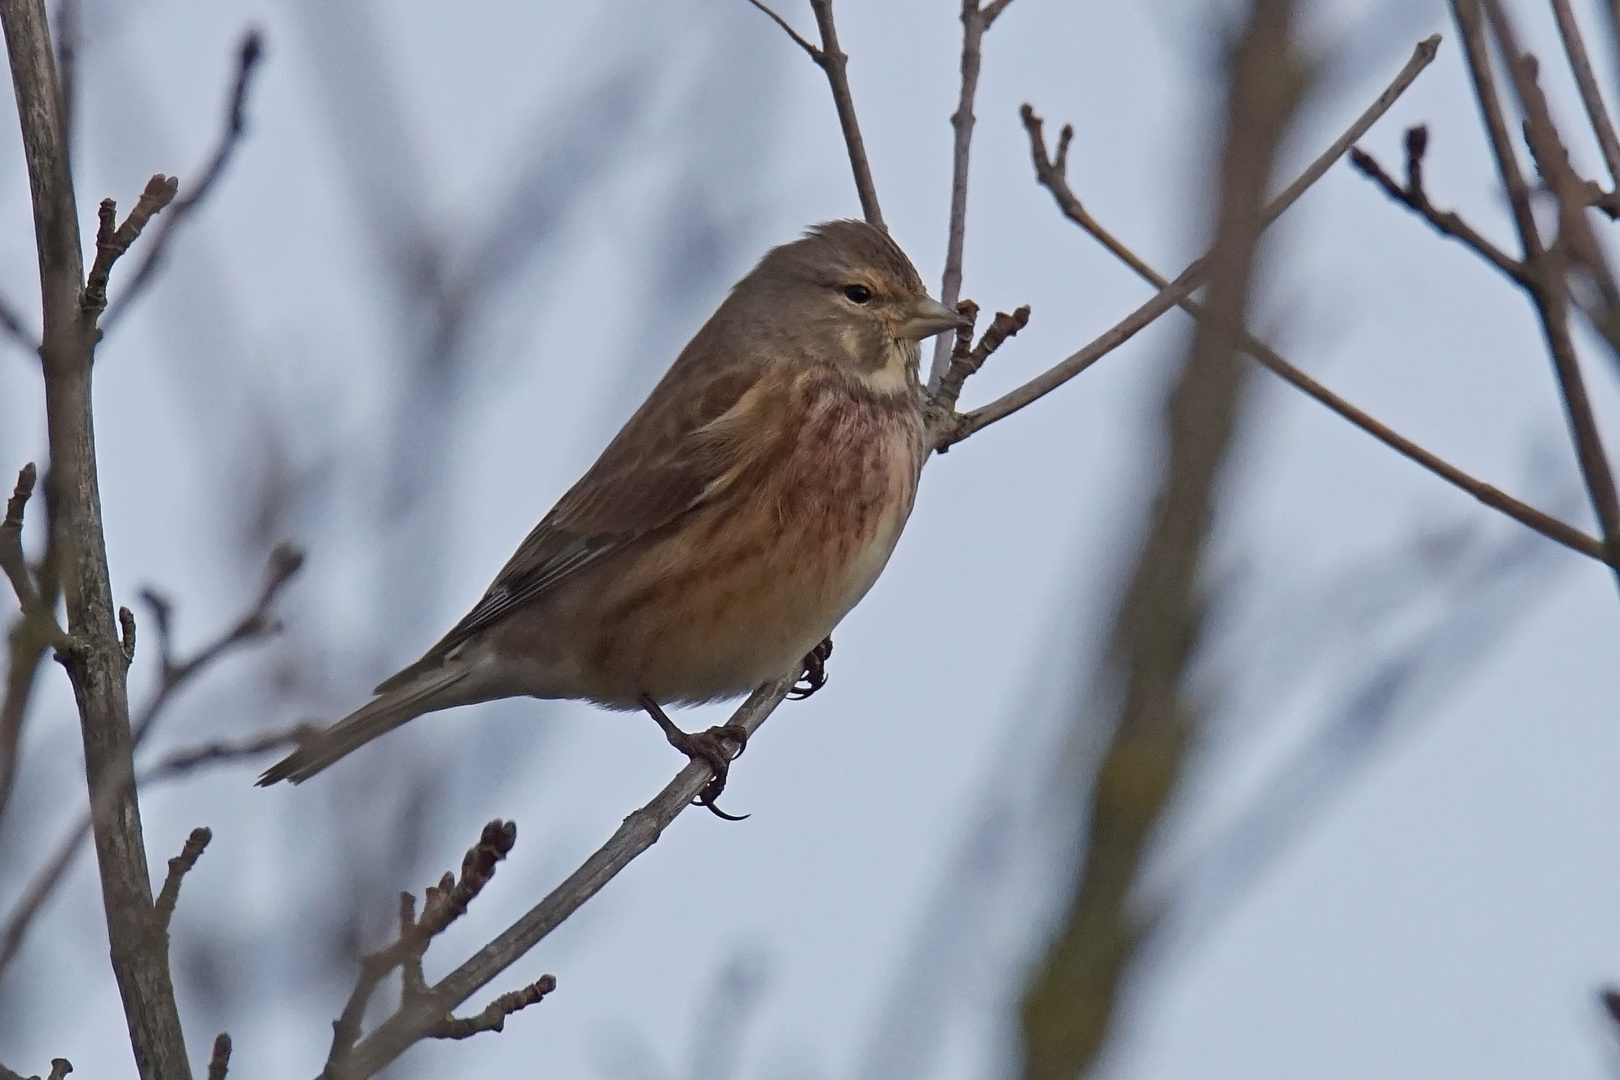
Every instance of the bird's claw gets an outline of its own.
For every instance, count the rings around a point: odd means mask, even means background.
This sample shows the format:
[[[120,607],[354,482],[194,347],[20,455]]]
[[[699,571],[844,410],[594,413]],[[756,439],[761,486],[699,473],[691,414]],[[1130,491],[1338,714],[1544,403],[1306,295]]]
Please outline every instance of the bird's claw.
[[[833,650],[832,638],[828,637],[813,648],[811,652],[804,657],[802,674],[787,695],[788,700],[802,700],[811,696],[827,683],[826,663]]]
[[[693,761],[701,760],[710,767],[713,776],[695,798],[694,804],[702,805],[724,820],[737,821],[745,819],[749,815],[732,815],[720,809],[715,801],[726,787],[730,764],[745,751],[749,735],[748,729],[736,722],[729,722],[700,732],[688,733],[676,726],[653,699],[644,696],[641,704],[660,726],[670,744]]]

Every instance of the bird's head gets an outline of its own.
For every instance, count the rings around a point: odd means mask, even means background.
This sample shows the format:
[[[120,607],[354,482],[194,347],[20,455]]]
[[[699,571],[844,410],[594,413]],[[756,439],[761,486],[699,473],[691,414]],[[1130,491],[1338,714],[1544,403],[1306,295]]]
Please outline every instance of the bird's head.
[[[914,386],[921,340],[958,326],[962,318],[930,297],[911,261],[885,232],[862,221],[838,220],[813,226],[802,239],[772,249],[734,291],[733,298],[746,304],[752,329],[810,362],[835,366],[877,392],[894,391]]]

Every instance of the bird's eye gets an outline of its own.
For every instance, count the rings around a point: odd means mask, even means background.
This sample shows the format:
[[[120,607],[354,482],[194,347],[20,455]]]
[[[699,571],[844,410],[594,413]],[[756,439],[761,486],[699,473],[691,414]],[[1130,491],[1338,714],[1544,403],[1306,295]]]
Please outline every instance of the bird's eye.
[[[872,299],[872,293],[870,289],[862,285],[849,285],[843,290],[844,294],[851,302],[864,305]]]

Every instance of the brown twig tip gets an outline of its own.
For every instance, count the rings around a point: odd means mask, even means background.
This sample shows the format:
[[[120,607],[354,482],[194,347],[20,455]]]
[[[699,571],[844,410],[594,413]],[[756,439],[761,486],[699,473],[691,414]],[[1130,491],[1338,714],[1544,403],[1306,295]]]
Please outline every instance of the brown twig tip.
[[[116,225],[116,203],[111,199],[105,199],[100,203],[96,258],[89,273],[81,298],[81,309],[98,315],[107,305],[106,290],[112,267],[142,233],[150,220],[172,202],[178,192],[178,178],[155,173],[148,182],[134,209],[121,225]]]
[[[118,618],[120,629],[120,643],[126,667],[133,663],[136,654],[137,628],[135,617],[132,611],[126,606],[120,606],[118,613]]]
[[[225,1080],[233,1047],[231,1038],[228,1033],[221,1032],[216,1038],[213,1045],[207,1073],[208,1080]]]
[[[935,440],[938,452],[946,452],[954,439],[952,430],[958,419],[955,406],[967,378],[979,371],[988,358],[1009,338],[1014,336],[1028,324],[1031,308],[1025,304],[1011,314],[998,312],[976,346],[970,348],[972,327],[959,328],[951,362],[930,405],[930,425],[940,437]],[[978,309],[970,300],[957,308],[959,312],[976,320]]]
[[[1422,168],[1428,142],[1428,129],[1426,125],[1419,124],[1406,130],[1404,137],[1407,189],[1411,192],[1423,192],[1422,174]]]
[[[556,978],[548,973],[522,989],[499,996],[477,1015],[467,1018],[447,1017],[429,1029],[427,1035],[431,1038],[460,1040],[486,1031],[503,1032],[505,1017],[539,1002],[556,989]]]
[[[192,830],[179,855],[168,860],[168,872],[155,905],[156,915],[160,929],[166,932],[176,908],[183,879],[194,867],[211,840],[213,832],[205,826]]]
[[[19,472],[17,481],[12,494],[7,503],[4,525],[18,529],[22,527],[26,505],[31,497],[37,481],[37,466],[32,462],[28,462]]]
[[[48,1080],[61,1080],[74,1071],[73,1066],[69,1060],[64,1058],[54,1058],[51,1062],[51,1069]]]

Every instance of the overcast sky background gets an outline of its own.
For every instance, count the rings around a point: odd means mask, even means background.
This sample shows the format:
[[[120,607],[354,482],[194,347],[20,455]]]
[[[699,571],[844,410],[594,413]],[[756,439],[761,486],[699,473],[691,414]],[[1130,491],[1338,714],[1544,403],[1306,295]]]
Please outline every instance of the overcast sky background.
[[[1594,990],[1620,976],[1619,602],[1602,568],[1531,537],[1508,582],[1469,584],[1458,565],[1521,539],[1518,530],[1274,380],[1258,381],[1223,502],[1213,575],[1231,586],[1204,673],[1212,730],[1152,879],[1189,914],[1151,950],[1109,1073],[1122,1077],[1605,1077],[1620,1065]],[[625,1080],[691,1076],[717,982],[755,985],[738,1075],[774,1080],[1008,1075],[1010,1000],[1055,894],[1046,797],[1140,522],[1166,372],[1188,335],[1175,314],[1053,396],[929,464],[914,518],[884,578],[839,630],[827,689],[776,714],[735,771],[726,798],[742,825],[693,812],[492,991],[556,973],[559,992],[494,1035],[411,1051],[416,1069]],[[375,554],[335,516],[304,524],[311,565],[293,589],[284,648],[366,617],[362,593],[404,595],[423,610],[370,635],[385,645],[344,676],[358,689],[422,649],[475,599],[518,541],[585,466],[735,279],[768,247],[858,208],[822,74],[745,0],[356,4],[369,13],[398,111],[416,171],[395,176],[431,231],[453,236],[502,212],[491,195],[584,84],[624,70],[635,117],[564,228],[491,300],[449,458],[444,551],[431,572],[377,583]],[[128,205],[150,173],[194,171],[213,143],[238,34],[260,25],[270,50],[251,102],[252,130],[223,185],[175,248],[166,278],[98,354],[98,441],[114,582],[123,602],[152,582],[178,601],[185,644],[238,612],[257,575],[240,554],[239,465],[262,415],[282,417],[298,470],[351,477],[324,506],[376,498],[336,464],[377,440],[405,312],[368,247],[346,142],[322,96],[319,1],[86,0],[77,178],[84,219],[106,193]],[[1059,216],[1032,178],[1018,104],[1077,127],[1070,177],[1094,213],[1170,275],[1199,252],[1220,102],[1219,39],[1235,4],[1016,1],[990,33],[979,97],[964,292],[990,311],[1031,303],[1034,320],[967,388],[964,404],[984,402],[1075,350],[1148,296],[1148,289]],[[1388,423],[1477,475],[1591,528],[1531,308],[1462,247],[1437,238],[1341,163],[1274,229],[1256,325],[1298,364]],[[520,823],[516,852],[464,920],[428,956],[440,973],[532,904],[673,774],[680,761],[644,718],[524,703],[433,715],[388,739],[444,766],[447,791],[415,870],[391,887],[421,890],[497,815]],[[253,944],[249,998],[222,1002],[180,961],[187,1028],[200,1056],[220,1023],[234,1035],[233,1078],[307,1077],[319,1071],[344,988],[301,984],[290,957],[327,947],[284,918],[335,885],[297,873],[349,766],[300,789],[252,790],[246,765],[155,790],[143,800],[150,859],[159,868],[197,823],[214,827],[214,845],[185,884],[175,933]],[[1428,32],[1446,33],[1439,58],[1363,143],[1395,171],[1405,125],[1429,123],[1428,191],[1511,249],[1511,231],[1443,4],[1303,4],[1320,77],[1284,156],[1289,176],[1366,106]],[[960,27],[950,1],[845,0],[839,31],[889,227],[936,289],[944,247]],[[1423,649],[1462,657],[1349,778],[1305,818],[1251,883],[1220,902],[1219,876],[1199,858],[1369,671],[1438,627]],[[27,1073],[60,1054],[88,1077],[130,1073],[89,857],[7,978],[0,1060]],[[11,882],[78,813],[77,732],[64,680],[50,668],[25,748],[40,839],[1,847]],[[251,729],[242,700],[265,659],[222,664],[167,724],[155,750]],[[38,310],[26,182],[16,138],[0,138],[0,292]],[[0,465],[44,456],[39,379],[27,355],[0,356]],[[1600,175],[1541,5],[1517,4],[1584,173]],[[1592,349],[1588,383],[1620,440],[1615,365]],[[1594,10],[1581,9],[1606,76],[1614,65]],[[883,1064],[918,1031],[935,1051]],[[785,0],[778,9],[808,34],[810,13]],[[682,274],[684,244],[708,261]]]

